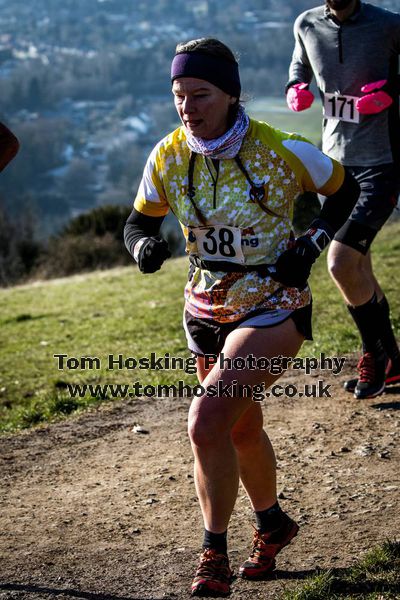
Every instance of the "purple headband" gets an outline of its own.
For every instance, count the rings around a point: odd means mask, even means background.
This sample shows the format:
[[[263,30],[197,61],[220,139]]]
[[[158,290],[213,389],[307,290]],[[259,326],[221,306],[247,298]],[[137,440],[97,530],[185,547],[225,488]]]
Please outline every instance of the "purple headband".
[[[241,88],[238,65],[237,63],[226,59],[198,51],[177,53],[172,61],[171,70],[171,82],[182,77],[191,77],[201,79],[211,83],[231,96],[240,97]]]

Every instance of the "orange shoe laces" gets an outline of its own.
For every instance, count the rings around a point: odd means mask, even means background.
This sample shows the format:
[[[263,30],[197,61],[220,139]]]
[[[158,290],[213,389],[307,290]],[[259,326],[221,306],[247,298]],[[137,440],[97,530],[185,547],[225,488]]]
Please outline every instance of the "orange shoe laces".
[[[200,563],[196,572],[196,577],[215,578],[221,581],[225,580],[229,581],[231,577],[231,572],[227,558],[225,555],[219,554],[213,549],[205,549],[200,558]]]

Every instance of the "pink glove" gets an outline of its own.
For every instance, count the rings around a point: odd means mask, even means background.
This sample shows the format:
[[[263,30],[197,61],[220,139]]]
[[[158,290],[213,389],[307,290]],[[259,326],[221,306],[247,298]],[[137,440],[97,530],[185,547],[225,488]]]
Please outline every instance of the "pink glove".
[[[387,83],[387,80],[381,80],[364,85],[361,89],[361,91],[367,94],[356,101],[356,107],[359,113],[368,115],[379,113],[386,109],[392,104],[393,100],[386,92],[380,89]],[[374,90],[379,90],[375,92]]]
[[[307,83],[299,83],[292,86],[288,89],[287,96],[287,103],[290,109],[296,112],[298,112],[309,108],[313,102],[315,96],[307,89],[308,85]]]

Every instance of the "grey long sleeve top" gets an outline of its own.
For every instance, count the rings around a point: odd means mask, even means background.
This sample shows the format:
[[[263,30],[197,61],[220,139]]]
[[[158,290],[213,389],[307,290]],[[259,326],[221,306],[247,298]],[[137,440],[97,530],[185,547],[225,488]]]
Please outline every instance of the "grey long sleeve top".
[[[399,79],[400,29],[400,15],[360,1],[357,11],[342,24],[331,14],[325,5],[303,12],[296,20],[294,26],[295,46],[289,72],[289,86],[300,81],[310,83],[314,75],[324,106],[323,131],[323,151],[346,166],[370,166],[400,161]],[[387,78],[389,84],[384,88],[395,99],[391,107],[376,115],[359,115],[355,108],[355,97],[362,97],[361,87],[366,84]],[[348,121],[337,118],[341,113]]]

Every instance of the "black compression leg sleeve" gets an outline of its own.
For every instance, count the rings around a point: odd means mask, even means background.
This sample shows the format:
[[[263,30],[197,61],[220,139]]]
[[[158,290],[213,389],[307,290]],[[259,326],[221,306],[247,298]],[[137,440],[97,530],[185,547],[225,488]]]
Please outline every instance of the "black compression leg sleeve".
[[[381,339],[381,325],[382,321],[381,314],[381,309],[376,297],[376,293],[374,293],[370,300],[364,304],[356,307],[349,305],[347,307],[354,321],[358,328],[361,335],[363,346],[363,352],[370,352],[378,356],[383,355],[383,347]]]
[[[400,360],[400,351],[395,338],[390,319],[390,308],[387,300],[384,295],[379,304],[381,311],[381,319],[382,325],[381,336],[384,349],[389,358],[396,361]]]

